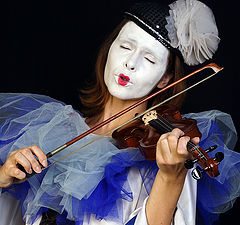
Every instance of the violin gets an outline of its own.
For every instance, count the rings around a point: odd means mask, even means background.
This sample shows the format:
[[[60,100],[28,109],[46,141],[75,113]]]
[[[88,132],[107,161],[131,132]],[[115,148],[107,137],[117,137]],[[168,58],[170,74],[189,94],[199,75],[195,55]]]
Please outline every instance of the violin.
[[[172,107],[168,108],[160,107],[170,100],[198,85],[214,76],[224,68],[213,63],[207,65],[187,75],[152,94],[144,98],[95,126],[71,140],[46,154],[47,158],[49,158],[81,139],[94,132],[100,128],[152,98],[161,93],[183,81],[205,69],[212,69],[214,73],[176,94],[148,109],[145,112],[138,115],[114,129],[109,131],[90,142],[52,163],[42,169],[44,170],[67,157],[77,152],[81,149],[105,136],[113,133],[113,137],[118,141],[120,146],[133,147],[138,147],[147,160],[155,160],[156,143],[162,133],[170,131],[176,127],[180,128],[187,135],[191,138],[196,137],[200,137],[201,135],[194,120],[190,119],[182,118],[178,110]],[[204,170],[211,177],[213,178],[219,175],[218,165],[224,157],[222,152],[217,153],[214,158],[210,158],[207,153],[214,150],[218,146],[213,146],[204,151],[202,148],[191,141],[189,141],[187,145],[188,151],[192,153],[194,160],[190,159],[185,162],[185,167],[188,169],[193,168],[194,163],[198,163],[202,169],[195,168],[192,172],[192,176],[196,179],[200,179]],[[37,173],[34,172],[31,174],[26,173],[27,179]],[[145,125],[137,118],[142,118],[147,123]],[[25,171],[23,167],[19,164],[19,169]],[[125,125],[127,125],[126,129],[122,129]],[[151,111],[157,109],[156,111]],[[146,118],[151,118],[150,120]]]
[[[119,148],[123,148],[132,147],[140,149],[141,153],[142,153],[146,160],[152,161],[156,161],[156,145],[161,135],[167,132],[171,132],[174,128],[178,128],[182,130],[185,134],[191,138],[197,137],[201,138],[201,134],[197,126],[196,120],[189,118],[182,118],[182,117],[179,111],[175,106],[171,105],[163,105],[154,110],[150,111],[140,118],[136,120],[131,122],[124,126],[118,129],[113,132],[112,136],[117,142]],[[210,158],[207,153],[216,149],[217,147],[216,145],[212,146],[204,151],[201,147],[190,140],[187,144],[187,149],[192,155],[194,159],[189,159],[185,162],[185,166],[188,170],[194,167],[194,163],[198,163],[202,169],[196,168],[192,171],[193,178],[198,179],[202,178],[202,173],[205,172],[211,177],[213,178],[219,175],[218,164],[223,160],[224,156],[223,152],[219,152],[215,154],[215,158]]]

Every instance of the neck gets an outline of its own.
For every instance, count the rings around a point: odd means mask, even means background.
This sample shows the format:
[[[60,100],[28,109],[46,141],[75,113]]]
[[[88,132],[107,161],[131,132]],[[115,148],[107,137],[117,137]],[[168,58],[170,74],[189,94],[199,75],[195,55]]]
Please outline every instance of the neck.
[[[140,100],[122,100],[115,97],[111,96],[107,102],[106,105],[102,114],[96,122],[94,118],[90,121],[86,121],[90,127],[92,127],[101,122],[104,121],[114,115],[130,106]],[[147,103],[144,103],[126,113],[125,114],[99,129],[94,133],[97,134],[103,134],[119,126],[130,119],[134,117],[136,113],[140,113],[145,111]]]

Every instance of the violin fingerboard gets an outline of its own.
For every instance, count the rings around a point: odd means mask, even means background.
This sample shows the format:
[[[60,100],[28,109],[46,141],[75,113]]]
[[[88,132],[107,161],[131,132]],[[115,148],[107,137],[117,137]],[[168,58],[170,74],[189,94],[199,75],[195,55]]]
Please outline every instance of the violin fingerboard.
[[[163,133],[170,132],[175,128],[175,127],[170,124],[167,120],[162,117],[159,118],[154,120],[149,121],[150,126],[151,126],[157,130],[158,131]]]

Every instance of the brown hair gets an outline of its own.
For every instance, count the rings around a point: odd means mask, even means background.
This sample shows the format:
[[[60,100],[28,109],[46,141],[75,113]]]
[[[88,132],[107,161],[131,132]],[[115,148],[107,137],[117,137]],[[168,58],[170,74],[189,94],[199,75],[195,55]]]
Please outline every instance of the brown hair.
[[[105,84],[104,79],[104,71],[107,58],[109,50],[114,40],[115,40],[121,29],[129,20],[123,20],[114,30],[109,36],[103,43],[100,48],[100,50],[96,62],[95,68],[96,80],[92,84],[88,86],[88,88],[80,91],[80,99],[83,106],[82,111],[84,117],[91,118],[96,117],[100,117],[109,98],[110,94]],[[177,80],[183,76],[183,68],[182,63],[179,57],[174,53],[170,51],[169,57],[169,61],[168,66],[166,70],[165,75],[171,73],[173,76],[169,83],[173,82]],[[185,83],[181,83],[171,88],[150,100],[148,103],[149,107],[156,104],[177,93],[185,88]],[[174,104],[178,107],[180,107],[183,101],[185,95],[180,95],[169,102],[170,104]]]

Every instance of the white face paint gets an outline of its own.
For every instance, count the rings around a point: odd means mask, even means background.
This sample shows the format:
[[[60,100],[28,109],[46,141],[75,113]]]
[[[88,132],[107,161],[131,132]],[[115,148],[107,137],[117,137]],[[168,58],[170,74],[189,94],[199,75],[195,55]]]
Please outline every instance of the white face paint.
[[[119,34],[111,46],[109,51],[104,73],[104,81],[111,95],[123,100],[132,99],[137,99],[145,96],[150,93],[151,90],[157,86],[166,69],[168,58],[169,50],[153,37],[138,26],[133,22],[129,22],[124,25]]]

